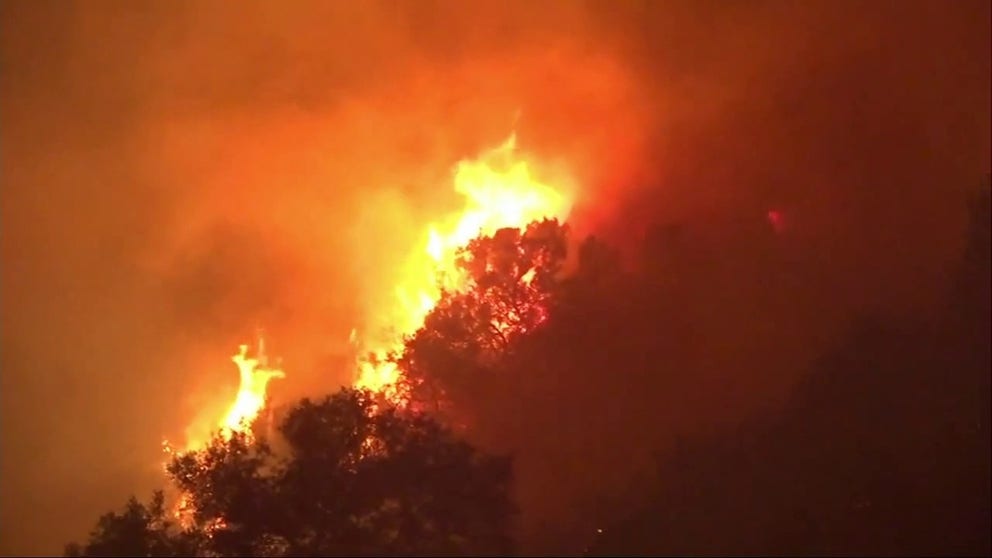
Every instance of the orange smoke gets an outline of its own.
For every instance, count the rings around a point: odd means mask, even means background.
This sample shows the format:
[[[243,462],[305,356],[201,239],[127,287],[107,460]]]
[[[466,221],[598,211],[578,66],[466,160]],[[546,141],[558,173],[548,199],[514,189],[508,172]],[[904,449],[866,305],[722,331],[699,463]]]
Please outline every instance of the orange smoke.
[[[359,341],[356,330],[352,332],[352,340],[363,350],[355,386],[385,393],[395,399],[402,396],[398,391],[399,370],[388,360],[389,354],[402,351],[404,337],[415,333],[441,297],[442,290],[456,291],[465,287],[465,280],[455,264],[458,251],[479,235],[491,235],[501,228],[524,228],[531,222],[547,218],[565,221],[572,207],[571,178],[560,171],[554,177],[540,174],[543,169],[537,163],[517,151],[516,134],[512,134],[503,144],[482,154],[478,159],[460,161],[454,168],[453,178],[455,191],[466,199],[463,208],[425,227],[418,240],[419,245],[406,261],[394,290],[395,295],[392,308],[371,309],[376,312],[389,314],[390,330],[368,332],[368,336]]]

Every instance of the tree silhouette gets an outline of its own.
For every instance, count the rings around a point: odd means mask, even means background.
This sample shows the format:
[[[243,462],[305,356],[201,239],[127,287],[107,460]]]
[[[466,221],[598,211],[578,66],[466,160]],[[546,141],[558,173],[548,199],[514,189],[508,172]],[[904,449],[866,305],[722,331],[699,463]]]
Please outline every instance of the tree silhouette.
[[[405,350],[397,364],[403,369],[415,402],[435,410],[452,401],[463,404],[488,390],[487,378],[494,376],[501,363],[523,335],[534,330],[546,320],[555,301],[556,289],[566,254],[567,228],[552,219],[530,224],[524,231],[511,228],[498,230],[493,236],[476,238],[458,254],[457,262],[467,281],[467,288],[459,291],[445,291],[436,306],[426,318],[423,327],[406,341]]]
[[[345,390],[316,403],[305,399],[289,411],[272,446],[240,436],[216,439],[207,449],[178,456],[169,467],[170,476],[195,507],[189,522],[184,528],[166,520],[160,492],[147,508],[132,499],[123,513],[103,517],[87,544],[68,547],[67,554],[82,556],[111,555],[148,556],[189,555],[247,556],[472,555],[506,554],[512,550],[509,532],[514,509],[508,497],[511,469],[509,459],[484,455],[427,416],[387,407],[364,391]]]
[[[411,383],[415,401],[462,431],[474,442],[494,452],[514,452],[518,481],[517,497],[523,510],[521,542],[529,552],[555,552],[559,549],[581,550],[577,537],[588,522],[576,518],[602,514],[601,501],[613,499],[622,492],[618,478],[627,476],[630,455],[597,453],[596,446],[605,439],[630,436],[604,404],[621,401],[636,413],[642,404],[655,404],[633,387],[646,376],[636,367],[621,368],[635,355],[628,332],[644,323],[629,319],[637,292],[615,253],[593,238],[584,239],[566,271],[568,229],[554,221],[541,221],[521,231],[509,228],[473,242],[461,254],[460,263],[468,278],[469,289],[445,293],[420,330],[407,340],[400,366]],[[580,500],[596,492],[602,499]]]
[[[973,203],[969,234],[946,309],[937,319],[914,322],[882,316],[858,321],[834,348],[818,360],[780,413],[693,443],[682,444],[659,460],[658,487],[650,503],[613,522],[588,550],[590,555],[657,554],[749,554],[988,555],[990,551],[990,407],[989,268],[989,190],[984,188]]]
[[[156,491],[147,507],[132,497],[125,506],[121,513],[111,512],[100,518],[87,543],[83,545],[73,543],[66,546],[65,556],[140,556],[157,557],[194,555],[203,542],[194,532],[180,532],[173,521],[169,519],[165,509],[165,498],[163,492]]]

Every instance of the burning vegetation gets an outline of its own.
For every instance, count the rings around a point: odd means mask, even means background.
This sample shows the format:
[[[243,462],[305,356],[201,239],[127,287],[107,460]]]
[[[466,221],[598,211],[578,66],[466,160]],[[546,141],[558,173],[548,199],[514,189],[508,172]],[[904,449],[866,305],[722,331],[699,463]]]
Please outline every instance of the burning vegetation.
[[[807,524],[790,514],[806,497],[794,487],[832,486],[838,479],[804,465],[811,456],[829,460],[818,445],[803,445],[829,435],[821,418],[835,412],[827,393],[862,406],[870,418],[874,403],[850,391],[873,374],[849,375],[872,359],[914,363],[899,391],[880,393],[870,383],[862,389],[895,405],[922,404],[940,428],[959,429],[930,473],[948,480],[941,490],[959,497],[968,511],[982,507],[971,491],[982,468],[977,435],[988,431],[988,399],[924,398],[945,380],[930,373],[948,364],[961,371],[960,390],[946,395],[987,392],[988,313],[963,312],[977,305],[988,309],[988,185],[974,203],[972,227],[957,289],[940,322],[915,328],[868,327],[857,332],[838,362],[800,386],[785,416],[709,449],[676,445],[675,454],[659,459],[652,491],[630,494],[630,479],[642,473],[647,451],[609,408],[590,417],[589,409],[622,405],[624,415],[657,417],[657,383],[642,375],[615,371],[650,370],[645,364],[691,348],[691,336],[665,340],[651,324],[689,284],[670,279],[673,272],[688,274],[678,263],[630,272],[608,246],[588,237],[569,255],[568,189],[548,185],[516,151],[513,137],[501,146],[455,168],[454,186],[467,200],[464,211],[427,226],[395,292],[396,329],[351,336],[361,353],[352,386],[317,402],[305,399],[260,430],[269,381],[286,377],[279,364],[270,362],[261,337],[251,353],[245,345],[231,358],[239,371],[240,387],[209,440],[189,439],[184,452],[170,452],[167,473],[177,490],[170,512],[162,492],[145,505],[133,499],[122,513],[104,515],[86,546],[69,546],[67,555],[196,555],[507,555],[521,539],[530,549],[591,547],[590,553],[698,550],[714,553],[789,548],[791,533]],[[846,548],[837,536],[869,545],[866,533],[893,523],[890,512],[878,509],[879,499],[904,500],[906,509],[934,505],[946,494],[917,488],[893,497],[890,491],[917,473],[903,471],[895,485],[868,474],[824,490],[820,522],[842,534],[807,535],[814,548]],[[737,501],[748,501],[746,490],[756,482],[780,499],[763,511],[765,520],[787,525],[785,536],[770,543],[753,536],[761,527],[741,522],[722,496],[708,501],[707,486],[717,486]],[[719,515],[727,545],[709,546],[691,535],[657,542],[655,525],[666,525],[666,533],[691,533],[694,521],[668,513],[664,503],[697,498]],[[836,459],[849,459],[866,446],[927,461],[929,449],[897,438],[884,425],[867,429]],[[934,523],[908,544],[938,546],[944,524]],[[598,443],[630,439],[624,453],[597,453]],[[747,468],[751,450],[769,457],[775,469]],[[550,517],[570,526],[558,539],[542,531]],[[771,215],[765,242],[774,243],[783,232]],[[560,436],[549,444],[529,434],[535,428]],[[581,498],[603,494],[621,495],[589,506]],[[670,235],[656,235],[659,251],[672,248]],[[837,462],[854,476],[870,469]],[[583,475],[574,475],[576,455],[583,456]],[[963,550],[982,543],[963,539],[956,542]],[[912,548],[897,539],[884,548]],[[567,374],[582,369],[583,385]],[[954,474],[965,462],[980,466]],[[790,265],[766,258],[764,266]],[[900,355],[905,346],[917,347],[911,355]]]
[[[37,406],[42,394],[58,409],[91,405],[91,392],[121,405],[101,405],[85,425],[12,419],[29,454],[11,460],[3,540],[10,547],[77,536],[87,515],[120,490],[166,481],[168,489],[100,517],[84,543],[67,547],[67,555],[126,556],[599,555],[989,554],[989,185],[973,204],[969,228],[954,195],[983,163],[987,110],[985,46],[988,8],[854,10],[833,2],[729,7],[594,3],[520,4],[527,26],[475,5],[448,20],[390,2],[357,8],[321,2],[321,17],[271,4],[246,7],[243,21],[218,7],[178,8],[175,25],[160,25],[168,9],[75,10],[59,29],[79,33],[49,58],[18,50],[9,82],[29,82],[6,115],[19,129],[23,188],[3,216],[23,230],[6,238],[5,282],[59,293],[40,304],[14,300],[4,359],[38,379],[37,370],[77,370],[85,381],[21,383],[7,408]],[[134,182],[149,192],[128,197],[100,187]],[[273,335],[249,342],[241,336],[249,323],[264,324]],[[26,26],[13,36],[26,44],[51,36]],[[166,434],[165,479],[154,432]],[[43,260],[62,234],[63,261]],[[121,239],[118,231],[137,226],[148,235]],[[356,47],[367,36],[385,41],[371,49]],[[103,354],[79,360],[80,344]],[[56,87],[38,77],[62,71]],[[152,348],[169,356],[147,364]],[[87,436],[99,423],[102,445]],[[58,207],[40,220],[31,211]]]
[[[466,250],[475,238],[491,236],[502,230],[522,230],[532,222],[547,219],[566,220],[571,206],[568,180],[552,185],[543,182],[536,173],[534,163],[516,151],[516,135],[511,135],[503,144],[483,154],[476,160],[465,160],[458,163],[453,172],[454,189],[466,200],[462,210],[428,226],[421,236],[422,244],[405,263],[402,281],[395,286],[396,298],[389,331],[373,331],[356,338],[362,354],[356,387],[387,393],[392,398],[401,400],[408,395],[397,360],[402,358],[404,340],[422,328],[425,320],[445,293],[463,292],[472,286],[471,270],[479,266],[466,266]],[[522,270],[519,280],[526,284],[528,270]]]
[[[356,373],[355,385],[316,402],[306,399],[291,407],[266,436],[250,426],[264,407],[266,382],[282,374],[266,360],[263,342],[253,356],[243,347],[235,357],[244,390],[219,421],[214,439],[173,456],[166,470],[181,496],[171,514],[160,492],[146,505],[132,499],[123,512],[104,515],[85,546],[69,546],[68,555],[272,555],[508,555],[521,540],[531,548],[585,548],[592,554],[754,551],[791,548],[794,534],[814,521],[832,531],[806,533],[806,544],[825,552],[845,548],[946,548],[948,528],[978,536],[987,524],[974,521],[988,494],[972,490],[987,467],[988,398],[960,396],[988,392],[988,186],[974,203],[971,233],[954,292],[938,322],[916,326],[866,324],[799,387],[782,416],[705,444],[677,444],[671,454],[660,456],[651,490],[627,493],[645,449],[632,443],[624,454],[596,453],[598,445],[627,435],[627,423],[615,416],[656,414],[658,392],[645,388],[652,381],[634,373],[581,374],[586,386],[563,374],[576,370],[637,370],[645,359],[661,361],[679,347],[659,344],[658,332],[643,319],[659,312],[658,304],[683,288],[650,270],[632,274],[618,265],[617,255],[591,238],[580,244],[574,270],[564,275],[568,227],[550,218],[496,229],[457,246],[451,258],[454,281],[442,279],[415,329],[380,350],[384,361],[366,364],[389,367],[389,382],[369,383],[369,367]],[[947,495],[955,496],[957,515],[945,520],[932,519],[910,539],[878,540],[878,529],[917,521],[887,507],[901,501],[900,509],[940,508]],[[671,513],[671,502],[704,508],[719,518],[723,543],[693,533],[705,519]],[[913,466],[894,470],[895,480],[877,478],[867,461],[888,454],[914,456]],[[775,497],[756,518],[736,512],[755,485]],[[839,419],[861,425],[851,438],[835,438],[836,452],[825,454],[821,443]],[[917,466],[944,483],[893,490],[918,477]],[[897,437],[903,421],[941,447]],[[812,490],[820,500],[812,518],[793,515]],[[551,516],[570,526],[557,540],[542,529]],[[785,526],[780,539],[765,540],[764,520]],[[544,444],[528,433],[538,429],[554,432],[559,439]],[[621,495],[589,506],[580,500],[587,494]],[[877,420],[876,406],[885,404],[899,420]],[[900,375],[901,383],[876,385],[879,373]],[[967,551],[982,540],[961,537],[952,546]],[[958,372],[953,389],[945,389],[947,365]],[[923,416],[899,410],[908,405],[927,408]],[[812,458],[830,461],[829,468],[809,468]],[[575,475],[576,455],[583,456],[583,475]],[[608,408],[590,416],[597,404]]]
[[[405,341],[416,336],[445,294],[450,296],[442,316],[456,309],[449,307],[458,296],[482,285],[503,295],[490,298],[483,310],[492,316],[485,324],[491,334],[505,343],[511,335],[538,324],[545,317],[539,299],[532,297],[527,308],[521,307],[521,293],[533,292],[553,278],[546,264],[553,258],[563,259],[565,246],[556,246],[556,254],[538,253],[541,227],[535,224],[546,220],[565,221],[570,210],[570,178],[558,176],[560,183],[551,186],[540,179],[533,161],[517,152],[515,133],[502,144],[482,154],[478,159],[460,161],[453,170],[454,190],[466,199],[463,209],[425,227],[421,244],[403,264],[402,280],[394,288],[395,297],[389,312],[390,329],[359,334],[355,328],[350,339],[360,353],[354,387],[377,393],[400,405],[407,403],[411,384],[403,375]],[[232,358],[239,372],[239,387],[234,401],[219,423],[221,435],[228,438],[234,433],[246,434],[265,405],[267,387],[272,379],[285,378],[285,371],[269,365],[263,338],[259,336],[255,354],[251,357],[245,344]],[[186,448],[193,450],[203,447],[207,440],[187,440]],[[513,279],[509,284],[495,285],[503,276]]]
[[[399,413],[406,409],[439,409],[443,396],[421,370],[440,347],[457,347],[462,351],[500,355],[514,338],[540,325],[547,318],[549,287],[560,271],[565,254],[564,236],[558,222],[567,218],[570,208],[567,178],[557,187],[545,183],[537,175],[534,163],[517,152],[515,133],[500,145],[482,154],[478,159],[460,161],[453,170],[454,189],[465,199],[464,209],[428,225],[421,236],[423,243],[404,263],[402,281],[396,285],[391,329],[359,335],[356,328],[350,338],[360,353],[354,387],[386,405],[384,409],[369,405],[365,412]],[[167,440],[163,446],[171,461],[166,469],[182,488],[173,512],[180,525],[210,539],[228,524],[221,510],[210,511],[201,500],[207,490],[194,479],[216,467],[217,452],[250,452],[256,443],[256,424],[268,401],[267,390],[270,380],[286,377],[284,370],[270,364],[261,333],[251,354],[246,344],[231,358],[240,374],[236,396],[210,439],[188,439],[183,452],[177,452]],[[381,455],[388,443],[370,432],[355,460]]]

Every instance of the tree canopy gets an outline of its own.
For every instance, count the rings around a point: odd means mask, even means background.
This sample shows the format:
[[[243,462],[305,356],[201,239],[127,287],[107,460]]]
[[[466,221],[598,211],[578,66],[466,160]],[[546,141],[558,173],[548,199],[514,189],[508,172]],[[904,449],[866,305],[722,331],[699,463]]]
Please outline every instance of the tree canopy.
[[[530,224],[524,231],[510,228],[497,231],[494,235],[475,239],[459,252],[456,262],[467,283],[464,289],[444,291],[437,305],[427,317],[423,326],[406,341],[404,352],[398,362],[416,403],[437,410],[451,402],[466,404],[466,396],[474,401],[472,393],[486,393],[491,386],[486,380],[499,372],[507,355],[517,347],[523,337],[546,321],[555,303],[556,288],[566,256],[567,228],[552,219]]]
[[[657,554],[888,555],[988,555],[990,547],[990,416],[992,412],[990,377],[990,307],[989,190],[987,184],[972,201],[970,227],[949,299],[937,317],[914,322],[884,315],[861,319],[813,367],[793,392],[788,404],[776,413],[712,436],[677,445],[659,459],[656,490],[649,501],[612,522],[589,549],[589,555]]]
[[[66,554],[80,556],[158,556],[201,555],[230,556],[499,555],[512,551],[510,530],[514,509],[509,497],[510,459],[483,454],[426,415],[388,408],[364,391],[344,390],[319,402],[304,400],[287,413],[271,446],[239,434],[227,439],[218,437],[207,449],[178,456],[167,469],[177,488],[193,504],[191,517],[183,525],[169,517],[160,491],[147,506],[132,499],[122,512],[104,515],[86,545],[71,545]]]

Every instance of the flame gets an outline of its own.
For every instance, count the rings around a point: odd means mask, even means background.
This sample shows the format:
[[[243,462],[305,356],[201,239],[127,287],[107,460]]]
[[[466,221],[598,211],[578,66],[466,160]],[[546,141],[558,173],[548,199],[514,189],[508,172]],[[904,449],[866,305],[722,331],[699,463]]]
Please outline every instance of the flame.
[[[285,378],[285,373],[281,369],[268,367],[268,360],[264,350],[264,341],[259,337],[257,355],[253,358],[247,355],[248,345],[240,345],[238,354],[233,356],[232,360],[238,368],[240,376],[240,386],[236,397],[221,424],[222,431],[228,435],[234,432],[249,432],[249,428],[266,404],[266,392],[269,381],[275,378]]]
[[[231,357],[239,372],[239,387],[234,399],[219,420],[212,421],[209,429],[193,428],[188,429],[185,451],[194,451],[204,448],[214,434],[218,433],[227,440],[235,433],[252,436],[251,427],[265,406],[268,385],[271,380],[285,378],[285,372],[277,365],[271,367],[265,351],[264,338],[259,334],[253,357],[249,355],[249,345],[243,344],[239,346],[239,352]],[[176,453],[171,443],[166,440],[162,444],[168,454]]]
[[[479,235],[490,235],[503,228],[524,228],[531,222],[547,218],[566,220],[573,203],[565,188],[569,183],[566,177],[559,181],[558,188],[549,185],[537,176],[532,162],[517,152],[516,135],[512,134],[502,145],[482,154],[477,160],[461,160],[454,168],[454,190],[466,199],[462,210],[428,226],[421,236],[421,243],[408,260],[395,290],[395,301],[390,332],[374,333],[372,337],[359,342],[357,332],[352,330],[351,340],[363,349],[355,386],[386,394],[395,401],[402,401],[403,395],[399,386],[400,372],[388,357],[403,350],[403,338],[416,332],[440,298],[442,289],[457,291],[464,288],[465,282],[456,265],[458,251]]]
[[[491,235],[503,228],[523,229],[531,222],[547,218],[565,220],[571,210],[572,200],[563,187],[569,184],[567,177],[559,177],[557,189],[537,178],[533,162],[518,154],[514,133],[504,143],[473,160],[461,160],[455,167],[453,173],[454,190],[466,200],[461,210],[427,226],[418,238],[416,247],[405,264],[393,293],[395,298],[389,316],[392,329],[363,336],[352,329],[350,340],[362,353],[354,386],[382,393],[396,403],[404,402],[399,371],[388,357],[402,351],[404,338],[416,332],[440,299],[442,290],[457,291],[465,288],[465,279],[458,270],[456,263],[458,251],[479,235]],[[249,356],[248,345],[242,345],[232,359],[239,371],[240,383],[236,397],[216,426],[224,438],[236,433],[252,436],[251,426],[265,406],[267,388],[270,380],[286,377],[280,366],[269,366],[263,339],[259,336],[255,356]],[[175,510],[175,516],[185,523],[196,507],[190,494],[180,494]],[[210,439],[199,436],[188,436],[186,451],[202,450]],[[164,449],[171,457],[176,452],[164,441]],[[529,282],[533,276],[532,272],[522,279]],[[215,529],[221,522],[210,525]]]
[[[239,372],[239,388],[234,400],[221,420],[216,425],[222,438],[228,439],[236,433],[253,436],[251,427],[267,403],[266,395],[268,384],[272,379],[285,378],[285,372],[278,367],[270,367],[263,338],[259,334],[255,356],[249,356],[247,343],[239,346],[239,352],[231,357]],[[179,495],[173,514],[184,525],[188,525],[195,510],[195,503],[191,495],[183,493]],[[194,437],[187,440],[186,451],[200,451],[207,445],[209,438]],[[163,449],[170,460],[178,453],[166,439],[163,443]],[[214,524],[211,528],[216,528],[219,524]]]

